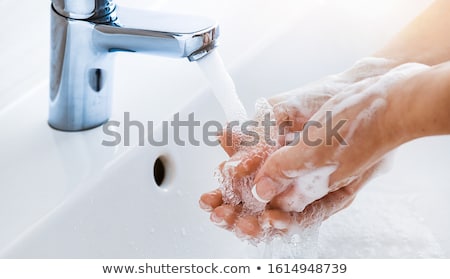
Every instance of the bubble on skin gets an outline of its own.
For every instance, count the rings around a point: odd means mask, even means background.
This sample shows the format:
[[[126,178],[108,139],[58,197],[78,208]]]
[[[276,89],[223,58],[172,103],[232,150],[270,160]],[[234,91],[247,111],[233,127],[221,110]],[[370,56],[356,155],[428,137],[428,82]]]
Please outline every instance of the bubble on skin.
[[[258,171],[268,156],[279,148],[279,144],[270,144],[265,141],[267,135],[271,141],[277,143],[277,131],[276,127],[271,127],[268,135],[263,134],[266,133],[260,122],[265,120],[267,113],[271,118],[269,119],[274,121],[272,107],[266,99],[259,99],[256,104],[256,114],[254,119],[259,122],[258,126],[249,128],[252,132],[256,132],[259,136],[260,141],[257,146],[240,146],[235,150],[240,150],[233,156],[237,157],[241,154],[246,157],[250,154],[254,153],[252,158],[246,159],[234,160],[226,162],[222,171],[216,171],[216,177],[218,178],[223,197],[225,203],[233,205],[243,204],[243,212],[248,213],[254,213],[263,211],[266,205],[255,199],[251,191],[254,184],[254,179]],[[249,163],[255,156],[260,156],[262,161],[259,167],[253,172],[243,177],[237,177],[237,167]],[[244,140],[251,141],[248,136],[241,131],[234,130],[234,137],[238,138],[239,143]]]
[[[381,110],[385,110],[387,106],[387,104],[385,100],[381,98],[378,98],[373,101],[372,102],[369,107],[360,112],[352,121],[348,131],[344,138],[347,143],[349,143],[354,135],[358,128],[360,128],[368,123],[372,120],[374,115],[381,112]],[[346,147],[349,145],[341,145],[341,147]]]
[[[223,228],[227,227],[228,224],[227,224],[225,220],[220,220],[222,221],[213,221],[216,225],[220,227],[225,227]]]
[[[353,70],[345,72],[340,76],[334,77],[334,80],[344,79],[343,77],[349,78],[353,77],[355,81],[384,74],[388,70],[390,78],[388,80],[392,80],[398,73],[402,73],[401,76],[404,76],[403,72],[407,72],[407,73],[424,69],[424,65],[418,64],[403,65],[395,68],[389,71],[393,66],[393,62],[389,60],[380,58],[367,58],[357,62],[352,68]],[[352,137],[356,130],[364,122],[370,121],[375,113],[386,106],[386,102],[383,98],[378,98],[373,101],[369,107],[359,114],[346,137],[348,140]],[[283,109],[288,109],[294,107],[298,110],[303,110],[306,114],[311,113],[307,111],[315,107],[306,101],[309,96],[306,94],[299,94],[294,91],[289,93],[292,97],[282,103]],[[334,108],[335,111],[341,111],[352,106],[352,104],[361,102],[363,98],[368,97],[363,94],[359,94],[346,99]],[[300,204],[306,204],[311,202],[311,198],[306,197],[304,201],[290,201],[290,207],[297,209],[298,212],[305,207]],[[295,171],[284,171],[285,175],[289,177],[295,177],[304,176],[304,174],[298,173]],[[320,88],[319,92],[329,91],[329,87],[325,90],[329,83],[325,83],[315,88]],[[350,183],[357,178],[353,176],[350,180],[344,183]],[[314,84],[309,87],[310,92],[314,88]],[[386,83],[386,78],[382,78],[381,80]],[[308,86],[303,92],[308,92]],[[365,81],[363,81],[365,87],[366,86]],[[289,102],[292,104],[287,105]]]
[[[266,246],[266,250],[271,252],[267,253],[269,257],[280,258],[303,258],[301,257],[312,258],[317,257],[318,254],[317,241],[322,220],[326,218],[324,208],[314,208],[314,214],[312,213],[301,220],[297,220],[301,223],[290,226],[285,222],[262,223],[264,234],[257,240],[252,239],[251,242],[256,243],[264,241]],[[377,106],[381,106],[385,100],[382,95],[386,92],[385,88],[399,79],[407,76],[415,71],[425,69],[424,65],[409,65],[407,66],[395,68],[389,75],[389,79],[380,79],[385,83],[378,83],[372,87],[373,90],[378,89],[379,93],[374,102],[372,102],[371,107],[363,112],[358,116],[361,123],[370,119],[377,110]],[[248,181],[253,181],[252,174],[247,179],[243,179],[240,183],[235,186],[244,185],[244,190],[242,195],[247,196],[246,192],[252,192],[247,190],[251,190],[252,183],[246,188]],[[346,185],[354,181],[359,176],[354,176],[339,182]],[[377,75],[377,70],[371,73],[368,68],[366,72],[360,76],[369,75]],[[287,233],[282,237],[279,236],[279,230],[285,230],[287,227]],[[348,108],[350,102],[342,106],[342,110]],[[385,63],[386,69],[390,67],[389,63]],[[338,210],[339,206],[335,203],[334,208]],[[346,224],[341,224],[344,232]],[[240,197],[240,202],[247,199]],[[366,97],[361,94],[360,98]],[[383,74],[382,70],[378,74]],[[353,135],[357,128],[351,134]],[[292,174],[293,178],[296,175]]]
[[[288,133],[285,135],[285,139],[286,145],[290,144],[295,141],[297,141],[298,133]]]
[[[203,210],[210,211],[214,208],[210,205],[201,200],[199,202],[200,209],[201,207]]]
[[[377,76],[384,74],[394,67],[398,63],[389,59],[374,57],[365,57],[355,62],[352,67],[348,70],[338,75],[338,78],[342,79],[347,80],[352,83],[357,82],[364,79]]]
[[[272,223],[272,227],[275,229],[280,230],[284,230],[289,228],[289,223],[279,220],[274,220]]]
[[[371,98],[376,99],[385,99],[389,88],[391,88],[393,84],[397,83],[402,80],[409,78],[413,75],[430,68],[430,66],[417,63],[406,63],[392,69],[383,75],[365,79],[358,82],[347,88],[336,97],[336,102],[332,103],[332,110],[334,114],[342,113],[344,111],[358,104],[363,103],[365,99]],[[316,119],[316,114],[311,118],[314,120],[322,120],[320,119]]]
[[[336,75],[332,75],[325,78],[288,92],[278,97],[285,99],[274,105],[274,111],[276,115],[283,116],[288,115],[292,117],[292,111],[299,112],[297,115],[302,117],[302,119],[289,119],[295,121],[306,121],[305,117],[309,118],[322,107],[323,104],[335,95],[343,91],[351,85],[353,88],[356,82],[359,87],[363,86],[370,78],[379,77],[394,68],[397,62],[383,58],[371,57],[367,57],[358,61],[348,70]],[[275,102],[278,99],[274,98]]]
[[[398,79],[408,77],[409,74],[413,74],[428,68],[428,66],[414,64],[406,65],[393,69],[387,78],[372,80],[377,82],[372,88],[372,90],[378,89],[377,95],[378,97],[371,103],[370,107],[361,112],[358,116],[348,135],[349,139],[356,131],[356,129],[372,118],[373,114],[386,107],[386,100],[380,97],[387,91],[381,89],[397,81]],[[359,176],[353,176],[337,183],[341,185],[347,185],[356,180]],[[315,213],[317,216],[313,218],[305,218],[308,219],[322,220],[324,217],[323,212],[321,213],[319,208],[315,208]],[[362,99],[368,96],[361,93],[361,95],[354,97],[351,101],[356,103]],[[289,235],[293,235],[291,231],[288,231],[287,236],[281,239],[283,244],[289,243]],[[286,174],[291,177],[303,175],[305,173],[299,173],[291,172]],[[350,106],[352,102],[344,102],[341,109],[342,110]],[[337,204],[329,208],[339,209],[339,205]],[[295,225],[296,228],[303,227],[300,225]],[[270,232],[266,233],[266,235],[270,235]],[[290,243],[289,245],[284,247],[291,247]],[[300,207],[296,209],[300,211]]]
[[[296,178],[302,176],[307,175],[316,169],[317,167],[313,162],[309,161],[308,161],[303,164],[304,166],[305,167],[301,170],[282,170],[282,172],[286,177],[291,178]],[[333,162],[329,162],[328,165],[335,165],[337,164]]]
[[[237,167],[241,162],[242,164],[242,160],[230,160],[225,163],[225,167]]]
[[[218,171],[216,174],[219,180],[223,197],[225,203],[235,205],[242,204],[243,208],[242,214],[256,214],[260,218],[262,212],[267,205],[256,200],[251,192],[254,184],[254,178],[259,168],[252,173],[244,177],[238,179],[236,176],[236,168],[240,162],[241,165],[246,161],[237,159],[233,161],[229,164],[225,163],[222,172]],[[332,165],[317,169],[313,163],[307,163],[308,170],[302,173],[296,172],[292,172],[293,177],[304,176],[297,181],[299,191],[304,191],[305,198],[300,206],[297,202],[295,209],[301,211],[306,205],[328,193],[328,178],[331,173],[335,171],[337,165]],[[275,238],[283,231],[286,236],[286,242],[292,242],[291,238],[301,232],[305,227],[300,224],[293,225],[279,220],[272,220],[272,223],[267,222],[261,226],[263,231],[259,237],[250,239],[246,237],[237,229],[233,231],[243,239],[255,245],[262,242],[269,242]],[[261,121],[266,113],[271,112],[271,108],[266,100],[260,100],[257,104],[257,116],[254,118]],[[268,157],[272,153],[277,150],[280,146],[265,146],[263,159]],[[320,214],[315,217],[311,216],[307,217],[309,223],[315,224],[321,221],[321,214]],[[247,148],[256,148],[254,147],[241,147],[238,152],[249,152]],[[276,131],[271,130],[270,133],[270,138],[276,138]],[[312,218],[317,218],[317,220],[312,221]],[[237,135],[241,138],[245,135]],[[260,166],[262,166],[265,160],[263,160]],[[262,132],[260,128],[258,135]],[[305,220],[300,221],[305,223]]]
[[[294,234],[294,239],[302,239],[301,244],[310,243],[311,238],[316,240],[311,242],[316,244],[308,247],[302,247],[298,250],[296,243],[292,244],[292,230],[283,237],[278,237],[266,244],[267,250],[271,253],[266,253],[265,257],[280,258],[306,258],[318,257],[321,250],[326,251],[324,257],[329,257],[329,255],[327,247],[317,247],[317,240],[319,234],[320,220],[324,220],[326,216],[320,216],[321,208],[315,209],[319,217],[310,218],[310,221],[317,222],[317,232],[308,235],[304,229],[300,230],[300,234]],[[410,75],[428,68],[428,66],[412,64],[410,65],[404,65],[393,70],[390,74],[389,79],[382,80],[385,83],[379,83],[373,89],[379,90],[379,97],[386,92],[385,88],[393,83]],[[376,98],[370,107],[358,115],[358,120],[349,134],[352,136],[360,125],[365,121],[369,121],[375,112],[386,105],[384,98]],[[385,158],[375,171],[378,175],[379,174],[391,160]],[[337,183],[347,185],[356,180],[359,176],[354,176]],[[439,252],[435,252],[439,246],[435,245],[425,253],[433,254],[435,253],[439,256]],[[395,248],[389,250],[394,256],[397,251],[405,250],[400,244],[399,249]],[[334,204],[334,212],[340,209],[338,204]],[[297,229],[302,228],[302,225],[294,225],[293,228]],[[374,250],[366,253],[370,258],[370,253],[378,250]],[[328,233],[333,234],[333,228],[331,228]],[[336,255],[339,255],[339,249],[336,249]],[[412,255],[409,252],[404,255]],[[344,224],[343,228],[349,226]]]
[[[294,211],[299,212],[303,211],[305,207],[314,201],[319,199],[326,195],[329,191],[329,177],[332,173],[336,171],[338,165],[330,165],[332,166],[327,166],[316,169],[304,175],[297,178],[295,184],[294,188],[299,196],[303,197],[297,201],[293,207]]]
[[[405,79],[409,78],[413,75],[417,74],[423,71],[432,68],[429,66],[424,64],[416,63],[406,63],[392,69],[383,76],[374,86],[378,91],[382,92],[386,92],[389,87],[393,84]]]
[[[367,89],[367,93],[353,94],[346,98],[337,105],[333,107],[333,113],[339,113],[359,103],[363,102],[364,99],[369,98],[374,98],[369,107],[360,112],[353,120],[344,138],[348,144],[359,128],[363,127],[372,120],[374,115],[381,112],[387,108],[387,103],[385,99],[387,90],[392,84],[429,68],[429,66],[417,63],[409,63],[396,67],[391,70]],[[351,177],[346,179],[350,181],[339,181],[330,188],[336,189],[349,184],[359,176]],[[349,145],[341,145],[336,152],[335,156],[338,156]]]
[[[308,170],[282,170],[283,175],[287,177],[288,178],[294,178],[299,177],[308,173],[310,171]],[[309,169],[311,169],[310,168],[305,165],[306,168]]]
[[[278,117],[284,120],[289,116],[289,118],[293,116],[291,112],[296,112],[296,119],[288,119],[295,123],[299,123],[307,121],[321,106],[333,96],[332,94],[321,93],[319,89],[318,92],[313,93],[309,92],[301,93],[295,92],[285,100],[279,103],[274,106],[274,112]]]
[[[292,211],[299,212],[303,211],[306,206],[324,196],[330,191],[329,184],[329,176],[337,169],[337,165],[335,164],[305,171],[290,172],[291,177],[294,178],[294,182],[286,192],[290,192],[282,198],[280,203],[283,210],[286,211]]]
[[[370,102],[370,106],[359,113],[356,118],[353,119],[348,131],[344,137],[345,140],[348,144],[358,129],[370,122],[375,114],[380,113],[387,108],[386,95],[388,88],[392,87],[392,85],[401,80],[411,77],[411,75],[416,74],[430,68],[429,66],[417,63],[408,63],[399,66],[392,69],[368,88],[365,88],[364,92],[353,94],[333,107],[333,113],[337,114],[358,104],[364,102],[364,99],[370,98],[374,99]],[[339,149],[336,152],[335,156],[338,156],[349,145],[341,145]]]

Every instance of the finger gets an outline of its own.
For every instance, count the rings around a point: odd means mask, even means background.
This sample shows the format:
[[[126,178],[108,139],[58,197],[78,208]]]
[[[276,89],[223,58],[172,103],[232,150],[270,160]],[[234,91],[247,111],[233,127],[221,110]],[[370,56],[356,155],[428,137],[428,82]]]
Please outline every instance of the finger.
[[[241,179],[246,176],[253,175],[260,167],[263,161],[265,161],[269,155],[274,147],[262,144],[259,144],[255,147],[251,147],[241,150],[236,153],[227,161],[223,163],[219,166],[219,171],[224,175],[230,176],[236,179]]]
[[[293,144],[294,145],[284,146],[269,156],[255,177],[255,185],[253,192],[258,200],[267,202],[271,200],[277,195],[286,190],[290,184],[296,183],[296,189],[300,191],[305,191],[304,196],[309,198],[304,201],[311,202],[324,196],[328,191],[330,175],[336,171],[338,163],[333,163],[338,143],[337,141],[333,141],[331,145],[327,143],[327,130],[322,126],[309,125],[307,130],[300,133]],[[312,180],[320,179],[320,186]],[[305,202],[304,206],[308,205]]]
[[[229,130],[228,128],[221,131],[218,136],[218,140],[220,144],[226,153],[231,157],[237,152],[240,150],[241,146],[241,134],[234,132],[230,128]]]
[[[203,194],[200,198],[199,202],[200,208],[208,212],[212,211],[214,209],[219,206],[223,203],[221,190],[217,189],[216,190]]]
[[[307,122],[332,96],[331,94],[324,92],[305,93],[303,92],[296,92],[292,93],[289,93],[274,97],[268,100],[272,106],[277,124],[280,128],[280,133],[284,132],[285,133],[296,132],[301,131]]]
[[[296,185],[290,185],[287,190],[277,196],[273,198],[269,205],[272,208],[280,209],[286,211],[291,211],[300,212],[304,210],[307,206],[315,201],[304,196],[304,192],[300,191],[296,191]],[[338,193],[343,193],[350,196],[354,196],[357,190],[364,184],[372,177],[373,177],[381,162],[379,162],[359,177],[354,177],[351,179],[346,179],[341,182],[338,188],[334,186],[335,190],[330,190],[331,193],[329,193],[322,199],[327,200],[329,195],[334,196],[334,199],[339,198]],[[341,192],[337,191],[340,187],[343,191]],[[331,185],[329,188],[333,188]]]
[[[292,217],[292,213],[284,211],[277,209],[268,209],[262,213],[260,220],[261,220],[261,226],[265,229],[270,229],[274,230],[278,232],[286,232],[288,228],[289,228],[291,224],[293,219]]]
[[[303,227],[307,227],[327,219],[339,211],[349,206],[354,199],[356,191],[365,184],[359,181],[352,184],[334,192],[330,193],[321,199],[314,202],[307,206],[304,211],[297,213],[296,222]]]
[[[325,220],[340,211],[348,207],[354,200],[358,192],[374,174],[378,166],[374,166],[363,174],[363,175],[348,185],[336,191],[330,193],[321,199],[314,202],[306,207],[304,211],[297,214],[296,219],[297,223],[304,227],[307,227],[321,221]]]
[[[262,231],[259,221],[257,217],[253,215],[246,215],[239,217],[236,222],[235,230],[235,234],[240,238],[257,238],[261,235]]]
[[[257,200],[267,203],[280,193],[286,190],[289,185],[293,183],[296,177],[305,167],[302,163],[303,161],[299,156],[301,152],[300,148],[296,146],[284,146],[269,156],[255,177],[255,185],[252,190],[253,194]]]
[[[236,220],[241,209],[237,206],[227,205],[222,205],[217,207],[212,211],[212,212],[210,216],[210,220],[217,225],[224,228],[229,230],[233,229],[234,226],[236,222]]]

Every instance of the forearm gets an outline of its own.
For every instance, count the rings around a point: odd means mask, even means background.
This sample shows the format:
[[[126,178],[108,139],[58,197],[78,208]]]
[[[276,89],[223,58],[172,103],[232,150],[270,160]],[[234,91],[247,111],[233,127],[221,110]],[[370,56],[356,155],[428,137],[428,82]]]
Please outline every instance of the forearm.
[[[396,129],[402,131],[403,138],[403,142],[427,136],[450,134],[450,62],[446,62],[435,66],[426,71],[420,73],[406,82],[396,95],[391,105],[391,112],[393,115],[387,118]]]
[[[413,62],[417,62],[429,65],[435,65],[450,60],[450,38],[449,34],[450,26],[450,18],[449,14],[450,8],[450,0],[437,0],[412,22],[403,29],[389,44],[374,55],[376,57],[381,57],[395,60],[400,63]]]

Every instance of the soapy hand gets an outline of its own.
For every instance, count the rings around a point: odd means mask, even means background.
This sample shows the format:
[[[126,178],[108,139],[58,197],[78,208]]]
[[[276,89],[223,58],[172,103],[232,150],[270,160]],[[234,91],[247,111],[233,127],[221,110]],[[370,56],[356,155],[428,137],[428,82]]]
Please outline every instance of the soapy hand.
[[[404,142],[426,136],[450,134],[450,93],[450,66],[449,37],[445,35],[450,24],[447,13],[450,5],[449,1],[436,1],[402,30],[395,38],[375,55],[390,59],[370,58],[361,60],[348,70],[338,75],[329,77],[303,89],[278,96],[270,100],[277,123],[281,126],[284,121],[292,121],[293,125],[284,130],[289,133],[281,137],[278,145],[267,152],[261,144],[252,149],[243,149],[238,145],[223,147],[232,158],[221,166],[220,172],[250,178],[256,185],[245,183],[231,186],[231,191],[223,191],[223,183],[220,189],[202,195],[200,202],[202,208],[211,212],[212,221],[245,237],[266,239],[267,232],[274,234],[286,234],[290,225],[307,226],[312,222],[319,222],[348,205],[364,183],[376,170],[382,156]],[[249,211],[248,204],[256,203],[263,212]],[[404,64],[413,61],[423,63],[433,67],[417,64]],[[330,127],[325,124],[331,124],[332,137],[327,137]],[[319,188],[303,186],[321,184]],[[334,123],[340,124],[334,131]],[[313,141],[321,138],[322,142]]]
[[[396,103],[401,102],[403,98],[399,98],[407,88],[408,80],[430,68],[424,65],[411,63],[402,65],[393,69],[384,75],[367,79],[348,87],[325,103],[311,118],[310,123],[299,136],[297,143],[280,148],[267,159],[255,177],[255,188],[253,192],[259,200],[268,202],[285,211],[301,211],[312,202],[323,197],[328,194],[347,187],[359,180],[379,162],[386,153],[405,142],[407,135],[402,134],[401,119],[394,121],[398,116],[392,108],[399,107]],[[311,175],[325,178],[324,185],[319,185],[313,181],[309,187],[304,187],[305,178]],[[331,136],[327,134],[335,123],[341,123],[340,130]],[[322,186],[326,189],[315,189]],[[311,179],[305,181],[310,183]]]
[[[239,185],[233,188],[233,193],[239,196],[238,202],[230,202],[227,196],[223,196],[224,191],[217,190],[203,195],[200,201],[201,208],[211,212],[211,220],[216,223],[236,232],[240,236],[250,236],[254,238],[263,234],[277,234],[281,231],[286,232],[287,228],[294,224],[305,226],[324,219],[350,204],[358,190],[373,172],[374,167],[370,167],[358,177],[353,178],[344,189],[329,194],[319,200],[324,195],[328,193],[328,187],[321,196],[317,196],[305,200],[304,194],[297,192],[293,178],[286,184],[273,180],[271,186],[277,187],[276,189],[268,188],[269,193],[265,192],[265,188],[258,187],[253,190],[259,195],[249,197],[250,189],[242,190],[246,185]],[[287,132],[292,134],[300,132],[309,119],[320,111],[323,105],[336,95],[345,91],[355,93],[378,80],[380,76],[396,65],[394,61],[375,58],[367,58],[357,62],[351,69],[338,75],[328,77],[314,84],[272,98],[268,101],[272,106],[278,126],[288,121],[294,125],[287,126]],[[231,158],[219,167],[220,172],[230,172],[230,167],[236,179],[251,176],[263,165],[263,169],[259,171],[257,176],[259,179],[261,171],[267,170],[266,164],[262,165],[274,150],[268,153],[264,144],[251,148],[241,148],[238,143],[239,137],[233,138],[232,133],[222,135],[222,146]],[[273,160],[272,157],[288,147],[282,147],[287,139],[282,135],[279,140],[281,149],[269,157],[269,161]],[[334,171],[336,167],[325,167],[327,181],[330,173]],[[259,211],[264,210],[261,214],[255,214],[248,208]],[[224,144],[226,138],[231,138],[232,144]],[[268,203],[261,203],[262,199],[267,199]],[[254,207],[259,203],[260,208]],[[247,193],[246,197],[241,192]]]
[[[259,241],[260,240],[268,240],[275,236],[289,234],[292,228],[295,233],[295,229],[308,227],[322,221],[351,204],[358,191],[376,170],[376,165],[362,176],[343,189],[331,193],[307,206],[302,212],[288,212],[280,209],[279,204],[288,193],[283,193],[274,198],[265,208],[263,212],[259,214],[254,214],[244,210],[242,204],[233,205],[224,203],[223,198],[222,191],[219,189],[203,194],[200,199],[200,207],[206,211],[210,212],[210,218],[213,223],[223,228],[234,232],[239,238]],[[244,177],[245,176],[255,172],[260,166],[260,160],[256,157],[249,157],[249,162],[246,166],[238,170],[237,175]],[[236,154],[236,150],[227,148],[227,153],[232,157]]]
[[[253,169],[253,173],[240,172],[239,170],[251,167],[254,163],[260,167],[267,157],[279,148],[294,139],[295,133],[300,132],[309,119],[331,98],[348,87],[363,87],[396,65],[395,61],[388,60],[381,58],[366,58],[358,61],[348,70],[336,75],[329,76],[319,81],[289,92],[273,97],[267,101],[261,99],[256,105],[256,114],[254,119],[262,125],[252,129],[253,133],[259,135],[259,139],[250,145],[240,144],[242,142],[250,142],[248,135],[237,129],[227,129],[227,136],[222,139],[222,145],[227,152],[235,154],[218,168],[223,197],[225,203],[234,205],[242,203],[245,210],[254,212],[263,210],[265,205],[255,194],[255,189],[252,189],[257,169]],[[275,122],[276,126],[269,125],[271,132],[267,133],[267,116]],[[309,201],[317,200],[319,193],[313,193]],[[332,166],[319,170],[323,172],[332,172]],[[248,159],[256,157],[255,162]],[[230,139],[232,133],[234,138]]]

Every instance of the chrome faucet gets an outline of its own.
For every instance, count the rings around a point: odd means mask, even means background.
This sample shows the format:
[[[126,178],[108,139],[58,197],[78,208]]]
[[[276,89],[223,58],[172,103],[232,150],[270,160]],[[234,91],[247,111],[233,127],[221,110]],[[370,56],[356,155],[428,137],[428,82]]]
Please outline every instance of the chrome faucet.
[[[113,73],[113,60],[110,53],[121,51],[130,52],[138,52],[173,57],[187,57],[191,62],[202,58],[215,48],[219,32],[218,26],[215,21],[202,17],[136,10],[119,7],[111,0],[52,0],[51,19],[51,57],[49,125],[55,129],[67,131],[80,131],[96,127],[103,124],[109,119],[111,112]]]

